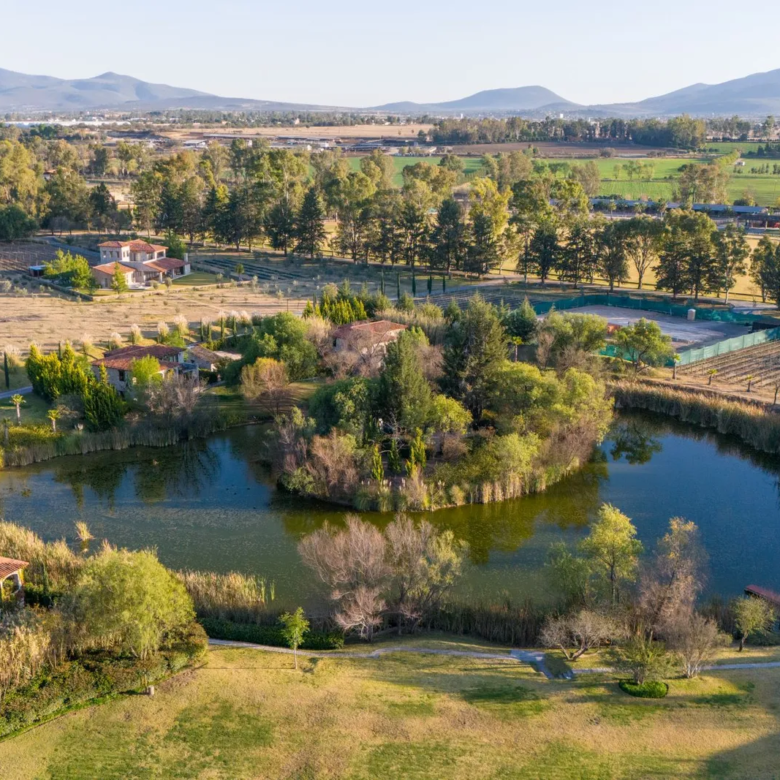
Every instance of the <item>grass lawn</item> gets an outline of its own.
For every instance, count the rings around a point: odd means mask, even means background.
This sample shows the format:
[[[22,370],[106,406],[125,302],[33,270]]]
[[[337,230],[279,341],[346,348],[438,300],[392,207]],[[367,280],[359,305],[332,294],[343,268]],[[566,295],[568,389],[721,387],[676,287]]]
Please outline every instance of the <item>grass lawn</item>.
[[[24,396],[24,402],[21,406],[21,421],[22,425],[36,424],[43,423],[50,424],[46,413],[51,406],[44,400],[35,394],[31,393]],[[15,424],[16,420],[16,408],[9,398],[0,399],[0,418],[7,417]]]
[[[76,712],[0,744],[0,759],[4,780],[34,778],[281,778],[347,780],[390,778],[466,780],[513,780],[553,778],[777,778],[777,756],[780,749],[780,669],[716,673],[695,681],[673,680],[666,700],[643,700],[624,695],[608,677],[573,681],[549,681],[517,662],[408,654],[387,655],[377,659],[300,659],[300,671],[293,670],[291,657],[249,650],[213,649],[204,667],[184,673],[159,686],[155,697],[131,696]]]
[[[201,285],[216,284],[217,280],[216,275],[208,272],[198,271],[194,271],[185,276],[177,278],[173,282],[174,285],[183,287],[188,286]]]
[[[246,401],[238,388],[219,386],[208,391],[217,398],[220,410],[233,416],[239,416],[243,418],[266,418],[271,419],[274,415],[274,411],[262,403]],[[282,407],[281,412],[287,412],[292,406],[304,403],[326,380],[322,377],[318,377],[312,380],[290,383],[290,402]]]

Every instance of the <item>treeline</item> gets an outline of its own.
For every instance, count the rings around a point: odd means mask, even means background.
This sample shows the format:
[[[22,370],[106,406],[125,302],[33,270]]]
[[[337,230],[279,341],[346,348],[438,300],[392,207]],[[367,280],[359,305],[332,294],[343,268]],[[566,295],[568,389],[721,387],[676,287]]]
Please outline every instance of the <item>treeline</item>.
[[[706,139],[708,126],[705,120],[682,116],[663,121],[656,119],[638,120],[606,119],[598,123],[583,119],[546,118],[542,120],[534,120],[512,117],[506,119],[482,118],[441,119],[429,133],[432,143],[445,145],[543,141],[592,142],[602,141],[629,142],[650,146],[695,149],[702,148]]]

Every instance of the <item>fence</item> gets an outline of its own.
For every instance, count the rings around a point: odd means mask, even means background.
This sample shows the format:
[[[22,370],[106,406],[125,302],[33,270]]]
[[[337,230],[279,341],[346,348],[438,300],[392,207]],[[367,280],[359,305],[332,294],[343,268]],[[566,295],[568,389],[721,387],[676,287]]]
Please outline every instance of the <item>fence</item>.
[[[661,301],[624,295],[602,294],[584,294],[577,297],[534,303],[534,309],[538,315],[545,314],[553,308],[560,311],[590,306],[608,306],[653,312],[686,319],[690,308],[696,309],[696,320],[702,321],[725,322],[744,324],[750,324],[757,322],[774,323],[776,320],[769,320],[753,314],[736,312],[723,309],[697,308],[693,305],[676,304],[666,301]]]
[[[679,354],[678,366],[688,365],[735,351],[755,346],[780,339],[780,326],[772,329],[760,331],[728,339],[703,347],[690,349]]]

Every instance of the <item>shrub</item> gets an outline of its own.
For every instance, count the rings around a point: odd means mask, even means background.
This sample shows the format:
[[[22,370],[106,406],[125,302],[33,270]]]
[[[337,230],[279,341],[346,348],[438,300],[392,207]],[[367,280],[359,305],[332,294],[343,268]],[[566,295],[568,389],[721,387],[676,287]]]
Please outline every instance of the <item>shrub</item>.
[[[276,647],[288,647],[281,625],[260,625],[253,623],[242,623],[212,618],[204,618],[199,621],[209,637],[217,639],[246,642]],[[309,650],[326,650],[339,649],[344,646],[344,637],[343,633],[336,631],[311,630],[305,637],[300,647]]]
[[[663,698],[667,695],[669,688],[667,683],[652,680],[639,684],[626,680],[621,680],[618,685],[624,692],[632,696],[644,698],[651,698],[658,699]]]

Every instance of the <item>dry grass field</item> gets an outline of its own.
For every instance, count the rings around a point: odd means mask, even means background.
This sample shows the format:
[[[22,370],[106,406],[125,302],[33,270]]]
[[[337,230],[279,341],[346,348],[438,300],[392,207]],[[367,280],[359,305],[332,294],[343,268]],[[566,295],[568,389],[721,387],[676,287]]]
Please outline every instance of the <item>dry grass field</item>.
[[[224,128],[220,126],[175,130],[165,130],[159,134],[178,141],[204,137],[204,134],[234,135],[238,137],[267,137],[292,136],[304,138],[325,138],[329,139],[346,138],[405,138],[416,137],[421,129],[427,133],[433,126],[428,124],[379,125],[368,124],[364,125],[330,126],[325,127],[299,125],[250,128]]]
[[[212,649],[204,666],[162,683],[154,697],[131,696],[73,713],[0,744],[0,762],[5,780],[40,778],[214,778],[280,780],[364,780],[384,778],[467,780],[701,778],[747,778],[759,780],[777,777],[777,756],[780,749],[780,669],[711,672],[697,680],[672,679],[669,697],[662,700],[635,699],[622,693],[610,676],[584,676],[574,681],[547,680],[527,666],[508,661],[394,653],[377,659],[301,659],[301,670],[294,671],[291,657],[245,649]],[[450,648],[498,650],[475,643],[443,638],[406,640],[413,644]]]

